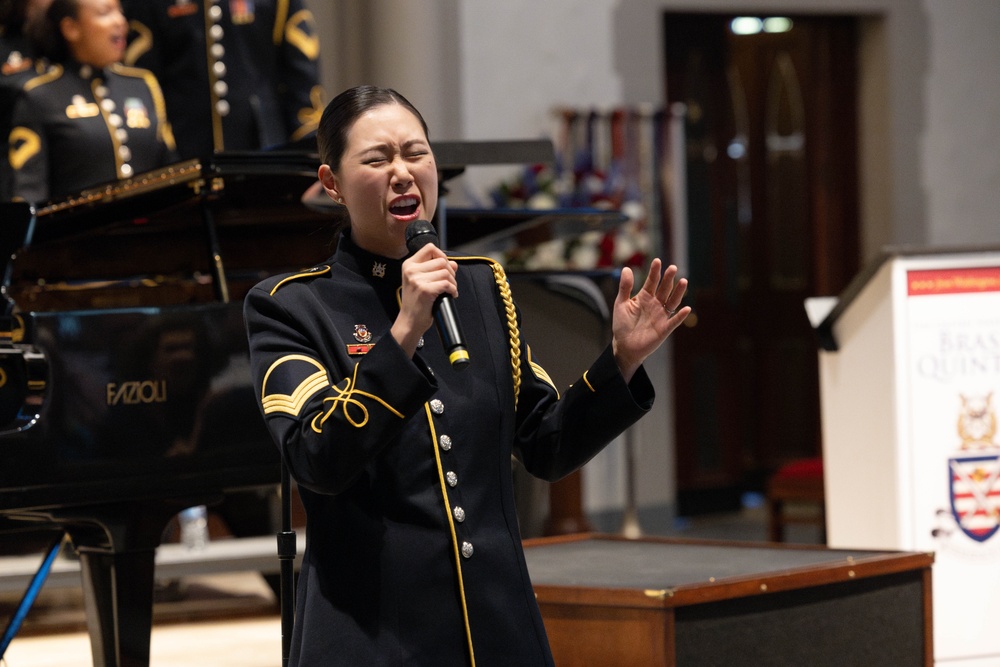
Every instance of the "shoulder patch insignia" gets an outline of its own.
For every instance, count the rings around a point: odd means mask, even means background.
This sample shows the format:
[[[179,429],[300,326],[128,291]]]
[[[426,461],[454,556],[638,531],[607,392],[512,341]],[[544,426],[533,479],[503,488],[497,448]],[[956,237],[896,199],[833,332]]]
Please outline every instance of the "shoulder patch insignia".
[[[264,378],[261,395],[264,414],[283,413],[298,417],[303,407],[311,397],[331,386],[326,369],[315,359],[302,355],[287,355],[276,360],[267,371]]]
[[[41,149],[41,139],[37,133],[26,127],[21,126],[13,128],[9,137],[9,154],[8,158],[11,166],[14,170],[18,170],[22,168],[26,162],[39,153]]]

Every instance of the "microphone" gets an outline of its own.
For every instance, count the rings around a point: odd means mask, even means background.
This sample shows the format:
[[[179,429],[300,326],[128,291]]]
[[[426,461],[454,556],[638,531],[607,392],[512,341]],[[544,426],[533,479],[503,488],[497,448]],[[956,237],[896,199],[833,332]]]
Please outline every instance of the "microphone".
[[[435,322],[443,345],[453,368],[460,370],[468,366],[470,359],[451,296],[447,294],[442,294],[437,297],[432,310]],[[405,230],[405,238],[408,251],[412,254],[427,244],[437,244],[438,238],[436,231],[430,222],[423,220],[417,220],[410,223]]]

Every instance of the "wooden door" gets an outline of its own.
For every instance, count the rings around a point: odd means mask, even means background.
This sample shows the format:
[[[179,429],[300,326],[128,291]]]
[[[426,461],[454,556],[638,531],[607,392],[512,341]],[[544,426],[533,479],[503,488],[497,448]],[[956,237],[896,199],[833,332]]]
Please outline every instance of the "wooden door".
[[[690,304],[695,312],[674,340],[679,508],[681,514],[735,507],[744,491],[761,489],[767,476],[784,461],[821,454],[816,340],[802,305],[806,297],[837,294],[857,271],[859,251],[857,213],[855,23],[851,18],[792,17],[789,31],[737,35],[731,30],[733,16],[670,14],[665,15],[667,100],[685,105],[687,221],[668,220],[667,225],[686,224]]]

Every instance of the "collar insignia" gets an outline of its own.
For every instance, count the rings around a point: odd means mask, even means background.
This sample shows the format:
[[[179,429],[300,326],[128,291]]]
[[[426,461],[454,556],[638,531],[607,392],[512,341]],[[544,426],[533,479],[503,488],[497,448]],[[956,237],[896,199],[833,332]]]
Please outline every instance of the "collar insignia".
[[[371,341],[372,335],[365,324],[356,324],[354,328],[354,336],[357,341],[361,343],[367,343]]]
[[[386,264],[381,262],[375,261],[372,268],[372,277],[384,278],[386,269]]]

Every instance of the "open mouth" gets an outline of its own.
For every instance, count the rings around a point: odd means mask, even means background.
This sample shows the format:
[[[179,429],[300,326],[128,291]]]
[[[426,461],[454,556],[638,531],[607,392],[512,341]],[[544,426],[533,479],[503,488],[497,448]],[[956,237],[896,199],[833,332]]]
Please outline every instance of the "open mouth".
[[[419,206],[419,201],[416,197],[406,196],[393,201],[389,208],[391,214],[398,217],[407,217],[416,214]]]

